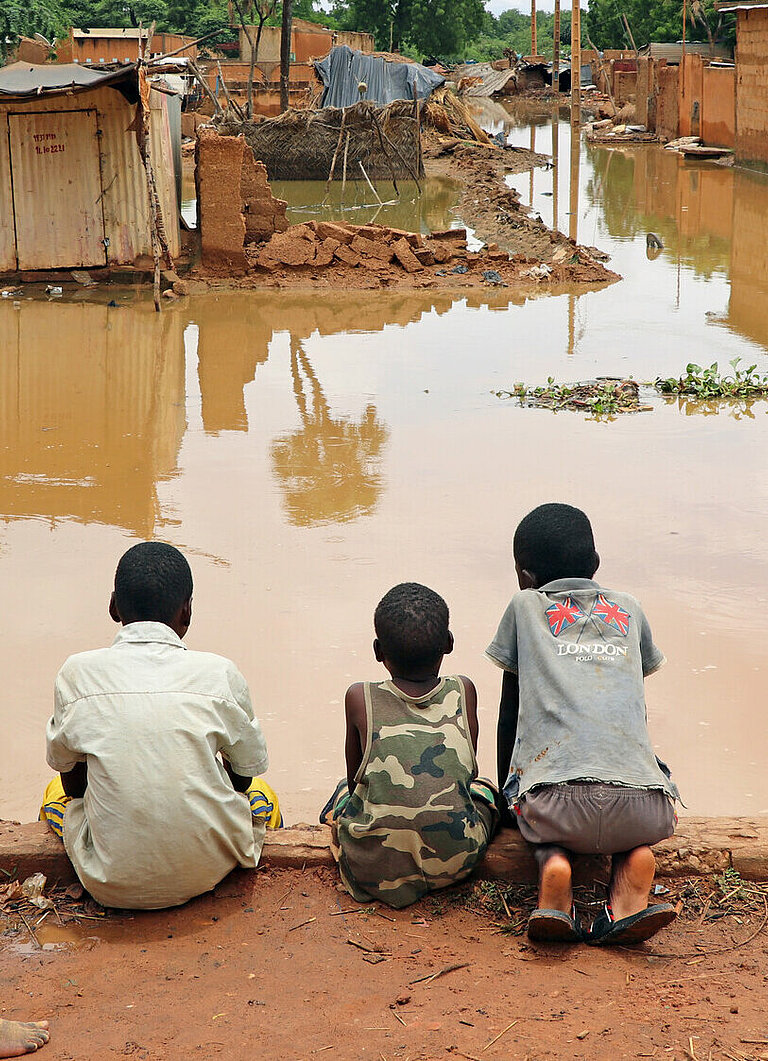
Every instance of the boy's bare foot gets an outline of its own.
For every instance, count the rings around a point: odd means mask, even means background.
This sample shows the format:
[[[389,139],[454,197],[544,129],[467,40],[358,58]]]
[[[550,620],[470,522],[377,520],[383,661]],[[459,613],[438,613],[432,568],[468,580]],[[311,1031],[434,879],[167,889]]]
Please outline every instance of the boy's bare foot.
[[[573,901],[572,892],[572,873],[570,860],[561,848],[539,848],[535,854],[539,863],[539,888],[538,905],[540,909],[558,910],[568,915],[571,914]]]
[[[8,1058],[20,1056],[37,1050],[49,1041],[48,1021],[32,1022],[19,1022],[0,1019],[0,1058]]]
[[[650,847],[642,846],[624,854],[614,856],[610,895],[610,901],[614,919],[618,921],[644,910],[648,904],[648,896],[652,885],[655,872],[655,859]]]

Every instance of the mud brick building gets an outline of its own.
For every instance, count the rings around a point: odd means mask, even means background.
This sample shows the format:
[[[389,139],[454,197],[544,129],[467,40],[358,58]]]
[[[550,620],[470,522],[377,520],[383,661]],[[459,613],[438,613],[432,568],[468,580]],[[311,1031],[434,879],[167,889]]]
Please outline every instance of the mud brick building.
[[[719,11],[735,11],[737,16],[736,75],[736,123],[735,156],[737,164],[768,170],[768,3],[757,0],[740,0],[734,3],[722,1],[716,5]]]

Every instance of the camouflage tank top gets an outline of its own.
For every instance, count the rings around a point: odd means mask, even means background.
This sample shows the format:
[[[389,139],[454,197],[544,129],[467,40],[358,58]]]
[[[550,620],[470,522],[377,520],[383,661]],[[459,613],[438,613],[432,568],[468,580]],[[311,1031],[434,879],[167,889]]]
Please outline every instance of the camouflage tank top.
[[[490,831],[491,810],[481,800],[473,801],[469,786],[478,773],[466,715],[464,686],[459,677],[443,677],[432,691],[423,697],[409,697],[390,681],[364,684],[367,725],[367,742],[353,792],[336,820],[339,867],[345,885],[358,902],[377,898],[398,909],[415,901],[429,891],[455,883],[469,874],[484,854]]]

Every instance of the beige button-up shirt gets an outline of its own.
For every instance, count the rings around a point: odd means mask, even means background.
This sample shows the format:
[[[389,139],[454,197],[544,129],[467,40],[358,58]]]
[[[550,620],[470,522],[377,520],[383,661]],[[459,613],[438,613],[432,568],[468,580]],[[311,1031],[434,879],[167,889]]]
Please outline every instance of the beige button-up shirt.
[[[53,769],[67,773],[79,762],[87,762],[88,784],[84,798],[69,802],[64,821],[64,845],[83,885],[103,906],[155,909],[177,905],[214,887],[234,866],[255,867],[264,830],[255,842],[249,803],[244,795],[235,791],[217,754],[224,756],[238,775],[261,775],[269,765],[265,743],[252,709],[246,681],[231,661],[213,654],[187,650],[180,638],[164,623],[138,622],[122,627],[110,647],[73,655],[65,662],[56,680],[54,713],[47,726],[47,761]]]

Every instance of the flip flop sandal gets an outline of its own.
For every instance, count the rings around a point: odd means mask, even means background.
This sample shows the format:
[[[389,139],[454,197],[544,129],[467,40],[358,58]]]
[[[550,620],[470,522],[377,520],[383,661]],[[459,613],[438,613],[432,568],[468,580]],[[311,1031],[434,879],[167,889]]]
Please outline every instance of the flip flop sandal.
[[[575,916],[567,914],[558,910],[540,908],[533,911],[528,921],[527,928],[528,938],[534,941],[547,942],[583,942],[584,936],[581,926]]]
[[[592,945],[623,945],[640,943],[649,939],[661,929],[675,920],[677,914],[674,906],[667,904],[652,905],[635,914],[616,921],[608,908],[596,918],[586,938],[586,942]]]

